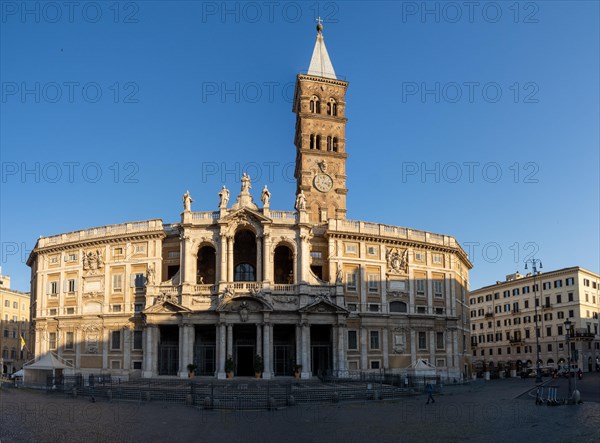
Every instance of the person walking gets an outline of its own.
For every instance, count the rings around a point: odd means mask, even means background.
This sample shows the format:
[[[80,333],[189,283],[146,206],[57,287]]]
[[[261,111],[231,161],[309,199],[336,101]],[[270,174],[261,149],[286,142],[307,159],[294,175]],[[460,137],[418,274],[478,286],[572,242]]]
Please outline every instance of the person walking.
[[[428,394],[428,398],[426,404],[429,404],[430,400],[433,403],[435,403],[435,401],[433,397],[433,387],[431,383],[427,384],[426,390]]]

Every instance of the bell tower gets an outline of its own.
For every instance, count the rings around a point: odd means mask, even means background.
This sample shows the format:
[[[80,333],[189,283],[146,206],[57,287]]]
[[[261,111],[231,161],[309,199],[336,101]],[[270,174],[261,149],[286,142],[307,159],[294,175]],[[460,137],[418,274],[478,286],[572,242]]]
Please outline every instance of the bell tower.
[[[293,110],[297,114],[295,138],[296,154],[295,176],[297,183],[297,194],[302,190],[306,197],[306,208],[309,213],[309,220],[313,223],[322,223],[331,218],[346,219],[346,171],[345,126],[347,120],[345,116],[345,94],[349,83],[337,78],[325,46],[322,30],[323,26],[318,19],[316,42],[307,74],[298,74],[296,83]]]

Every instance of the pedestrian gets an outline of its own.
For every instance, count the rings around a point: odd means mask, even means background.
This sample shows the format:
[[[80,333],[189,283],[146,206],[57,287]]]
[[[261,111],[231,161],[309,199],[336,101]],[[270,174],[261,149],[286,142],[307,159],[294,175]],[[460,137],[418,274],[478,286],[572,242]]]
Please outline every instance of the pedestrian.
[[[435,401],[433,397],[433,387],[431,383],[427,384],[426,390],[428,394],[428,398],[426,404],[429,404],[430,400],[433,403],[435,403]]]

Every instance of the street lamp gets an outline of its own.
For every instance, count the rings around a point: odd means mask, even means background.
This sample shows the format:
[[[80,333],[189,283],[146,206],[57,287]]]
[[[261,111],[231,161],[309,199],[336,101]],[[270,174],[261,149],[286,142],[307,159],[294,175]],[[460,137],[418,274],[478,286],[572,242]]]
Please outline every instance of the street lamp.
[[[542,378],[540,369],[539,340],[538,313],[537,292],[536,281],[537,269],[538,263],[540,269],[543,268],[541,260],[532,258],[525,261],[525,269],[528,270],[528,262],[531,266],[533,271],[533,283],[534,295],[535,317],[535,322],[536,354],[536,383],[542,383]]]
[[[572,323],[568,318],[564,323],[566,335],[567,347],[567,366],[568,388],[568,399],[571,395],[571,360],[570,337],[570,332]]]

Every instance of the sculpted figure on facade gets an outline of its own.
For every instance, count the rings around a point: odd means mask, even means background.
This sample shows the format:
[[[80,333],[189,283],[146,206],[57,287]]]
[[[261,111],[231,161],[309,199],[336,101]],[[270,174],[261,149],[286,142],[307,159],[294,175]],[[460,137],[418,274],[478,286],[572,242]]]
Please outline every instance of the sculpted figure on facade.
[[[267,187],[267,185],[265,185],[262,191],[261,197],[261,201],[262,201],[264,207],[269,207],[270,202],[271,194]]]
[[[244,172],[241,179],[242,184],[241,188],[241,192],[244,193],[248,193],[251,188],[251,180],[249,176],[246,172]]]
[[[150,263],[148,266],[147,271],[146,286],[150,285],[154,285],[155,281],[155,270],[154,265]]]
[[[230,193],[228,189],[227,189],[225,185],[223,185],[221,191],[219,192],[220,202],[219,207],[222,208],[226,208],[230,197]]]
[[[190,191],[186,191],[182,198],[183,201],[184,211],[187,212],[191,211],[191,204],[193,201],[189,192]]]
[[[302,210],[306,210],[306,197],[302,189],[301,189],[299,193],[297,195],[295,207],[298,211]]]

